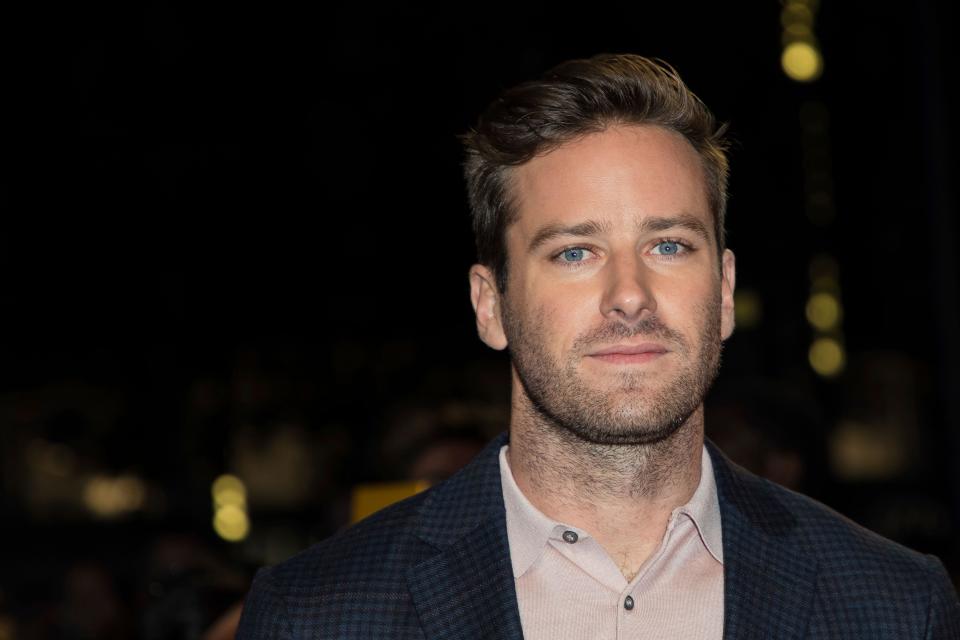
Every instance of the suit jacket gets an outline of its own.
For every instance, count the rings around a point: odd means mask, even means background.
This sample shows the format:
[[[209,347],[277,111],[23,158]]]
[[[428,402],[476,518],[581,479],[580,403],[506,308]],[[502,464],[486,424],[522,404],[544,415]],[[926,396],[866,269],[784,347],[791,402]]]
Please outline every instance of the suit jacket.
[[[427,491],[388,508],[279,565],[260,571],[245,602],[238,639],[309,638],[511,639],[520,640],[522,633],[510,559],[497,455],[507,436],[503,434],[457,475]],[[716,478],[721,515],[724,558],[724,639],[771,638],[960,639],[960,602],[941,563],[934,557],[914,552],[864,529],[817,502],[759,478],[730,462],[712,443],[707,443]]]

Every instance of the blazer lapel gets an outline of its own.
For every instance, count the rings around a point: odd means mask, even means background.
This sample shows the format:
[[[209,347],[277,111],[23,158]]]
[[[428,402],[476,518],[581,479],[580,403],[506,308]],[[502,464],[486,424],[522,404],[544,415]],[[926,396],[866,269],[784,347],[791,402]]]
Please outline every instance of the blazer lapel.
[[[427,640],[481,638],[495,640],[521,640],[522,632],[511,564],[499,472],[499,449],[506,441],[505,434],[494,441],[463,471],[433,492],[421,508],[418,535],[436,550],[407,572],[408,586]]]
[[[489,521],[476,529],[462,544],[447,549],[413,568],[408,574],[410,589],[425,636],[429,639],[468,639],[472,638],[521,640],[522,634],[510,558],[502,553],[502,546],[506,544],[494,522]]]
[[[803,550],[795,535],[797,523],[793,515],[777,498],[765,482],[733,464],[708,440],[707,447],[713,462],[720,505],[724,554],[724,640],[758,638],[798,639],[804,636],[812,605],[816,578],[815,560]]]

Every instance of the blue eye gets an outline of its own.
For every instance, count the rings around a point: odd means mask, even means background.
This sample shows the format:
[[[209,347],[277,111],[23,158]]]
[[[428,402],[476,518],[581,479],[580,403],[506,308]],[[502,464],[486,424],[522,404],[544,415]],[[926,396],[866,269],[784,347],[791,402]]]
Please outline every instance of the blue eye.
[[[578,262],[584,259],[585,250],[581,248],[569,248],[571,249],[566,249],[560,254],[565,262]]]
[[[670,256],[678,254],[681,250],[681,246],[678,242],[670,241],[662,241],[656,245],[654,253],[658,255]]]

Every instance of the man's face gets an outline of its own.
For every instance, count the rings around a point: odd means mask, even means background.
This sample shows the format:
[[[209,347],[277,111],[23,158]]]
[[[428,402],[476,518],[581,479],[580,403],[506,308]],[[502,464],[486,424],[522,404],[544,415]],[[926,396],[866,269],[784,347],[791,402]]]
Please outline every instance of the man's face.
[[[615,126],[564,145],[515,169],[512,185],[519,217],[507,230],[508,282],[505,294],[497,293],[492,272],[477,264],[471,271],[472,294],[481,338],[494,348],[509,347],[513,364],[514,392],[524,394],[536,411],[585,440],[605,444],[654,442],[672,434],[700,404],[717,371],[722,341],[733,331],[734,254],[725,251],[720,268],[700,157],[681,135],[656,126]]]

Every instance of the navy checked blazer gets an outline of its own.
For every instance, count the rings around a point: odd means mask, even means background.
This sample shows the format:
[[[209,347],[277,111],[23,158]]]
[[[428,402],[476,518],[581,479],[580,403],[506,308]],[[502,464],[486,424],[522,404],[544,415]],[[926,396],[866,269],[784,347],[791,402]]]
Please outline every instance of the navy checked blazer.
[[[283,563],[259,572],[245,603],[238,636],[239,640],[284,639],[522,639],[522,632],[510,560],[497,454],[507,439],[505,433],[490,444],[475,460],[448,481],[386,509]],[[710,441],[707,445],[714,467],[721,514],[724,561],[724,639],[960,639],[960,602],[941,563],[935,557],[914,552],[864,529],[817,502],[759,478],[730,462]]]

